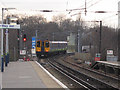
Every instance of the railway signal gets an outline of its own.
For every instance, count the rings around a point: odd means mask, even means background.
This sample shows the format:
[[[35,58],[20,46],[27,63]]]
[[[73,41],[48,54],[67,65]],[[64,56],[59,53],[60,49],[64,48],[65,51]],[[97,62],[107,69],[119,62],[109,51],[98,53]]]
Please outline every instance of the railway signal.
[[[26,34],[24,34],[23,39],[23,40],[25,43],[27,39],[26,38]]]

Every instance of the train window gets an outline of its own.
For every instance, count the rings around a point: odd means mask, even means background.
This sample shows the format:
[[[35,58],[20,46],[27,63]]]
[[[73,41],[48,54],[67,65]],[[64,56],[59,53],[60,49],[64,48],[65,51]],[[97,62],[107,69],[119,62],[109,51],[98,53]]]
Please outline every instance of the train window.
[[[42,46],[44,46],[44,42],[42,42]]]
[[[40,41],[37,41],[37,47],[40,47]]]
[[[48,47],[49,47],[49,41],[48,43],[47,41],[45,46]]]

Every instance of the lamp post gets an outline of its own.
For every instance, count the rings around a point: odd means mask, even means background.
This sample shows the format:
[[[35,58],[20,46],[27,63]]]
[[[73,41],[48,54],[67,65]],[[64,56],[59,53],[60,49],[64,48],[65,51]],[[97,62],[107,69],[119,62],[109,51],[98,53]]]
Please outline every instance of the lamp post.
[[[4,72],[4,61],[3,48],[3,38],[4,36],[3,31],[3,27],[1,30],[1,72]],[[4,10],[14,9],[16,8],[2,8],[2,25],[4,22]],[[7,44],[6,46],[8,46]],[[8,41],[8,40],[7,39],[7,41]]]
[[[101,47],[102,35],[102,21],[84,21],[87,22],[96,22],[100,23],[100,27],[99,34],[99,48],[98,52],[101,53]]]
[[[80,34],[80,30],[78,30],[78,53],[82,52],[81,51],[81,41]]]
[[[36,40],[37,42],[38,34],[38,30],[36,30]]]
[[[100,21],[100,33],[99,31],[100,35],[99,46],[99,52],[101,55],[101,43],[102,39],[101,41],[102,31],[102,21]]]
[[[55,33],[53,31],[52,35],[53,33],[53,42],[55,40],[54,37],[55,37]]]
[[[1,29],[1,72],[5,71],[4,70],[4,63],[3,50],[3,29]],[[2,22],[1,22],[3,25],[3,21],[4,11],[6,9],[2,8]]]
[[[6,29],[6,52],[5,56],[6,54],[5,59],[5,64],[6,68],[9,61],[9,51],[8,47],[9,49],[8,38],[8,29]],[[6,24],[8,24],[8,16],[6,19]]]

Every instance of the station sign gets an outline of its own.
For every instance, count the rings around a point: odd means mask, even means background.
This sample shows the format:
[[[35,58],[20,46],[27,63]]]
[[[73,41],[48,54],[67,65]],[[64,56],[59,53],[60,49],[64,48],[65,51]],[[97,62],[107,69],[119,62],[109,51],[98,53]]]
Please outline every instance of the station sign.
[[[32,54],[36,54],[36,49],[31,49]]]
[[[95,61],[100,61],[100,57],[95,57]]]
[[[113,55],[113,50],[107,50],[107,55]]]
[[[96,53],[96,56],[94,57],[100,57],[102,55],[100,53]]]
[[[32,49],[35,49],[36,47],[36,37],[32,37]]]
[[[101,54],[100,53],[96,53],[94,60],[96,61],[100,61],[101,57]]]
[[[15,25],[7,24],[0,24],[0,29],[20,29],[20,24]]]
[[[26,50],[20,50],[20,55],[26,55]]]

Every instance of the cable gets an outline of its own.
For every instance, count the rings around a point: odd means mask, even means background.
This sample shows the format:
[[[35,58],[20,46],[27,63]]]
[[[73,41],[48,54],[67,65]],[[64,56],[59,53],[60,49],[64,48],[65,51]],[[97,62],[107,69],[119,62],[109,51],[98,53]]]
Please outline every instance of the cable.
[[[96,3],[89,5],[91,6],[88,5],[89,4],[94,0],[90,0],[92,1],[86,2],[88,7],[86,7],[87,8],[91,7],[96,4],[100,2],[101,1],[103,0],[99,0],[95,2]],[[84,3],[81,7],[80,5],[80,8],[72,9],[67,10],[67,11],[71,11],[80,10],[84,10],[85,8],[82,8],[86,6],[85,5]]]
[[[79,13],[72,14],[71,16],[74,16],[80,13],[81,12],[82,12],[82,11],[79,10],[84,10],[86,11],[84,11],[85,13],[84,12],[85,16],[88,11],[87,10],[87,9],[93,6],[103,0],[98,0],[92,4],[88,6],[88,3],[89,4],[94,0],[90,0],[92,1],[87,2],[86,1],[87,5],[85,4],[83,6],[85,5],[85,8],[83,8],[79,9],[81,8],[74,9],[70,9],[69,12],[70,10],[69,15],[71,12],[72,11],[76,11],[77,10],[81,11]],[[90,12],[92,12],[91,10]]]
[[[90,0],[92,1],[87,2],[86,1],[87,5],[93,1],[94,0]],[[84,7],[86,5],[84,4],[80,7]]]
[[[108,17],[108,16],[104,18],[101,19],[103,20],[110,19],[111,17],[115,17],[116,16],[117,17],[115,13],[114,15],[112,15]]]
[[[93,6],[103,0],[99,0],[97,1],[93,4],[92,4],[88,7],[86,8],[89,8]]]
[[[2,0],[0,2],[2,6],[3,4],[3,7],[6,7],[5,2],[4,4]],[[1,6],[1,8],[2,8],[2,7]]]

